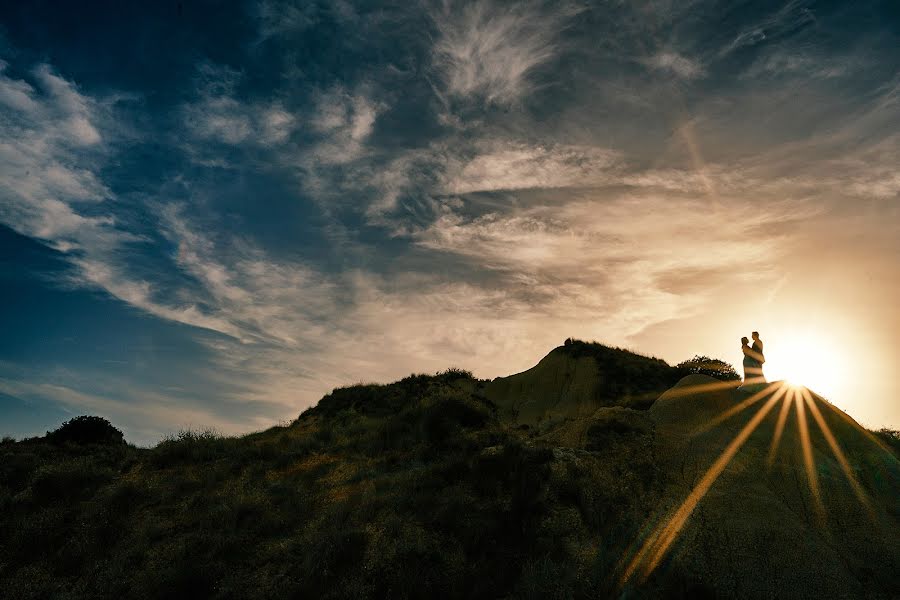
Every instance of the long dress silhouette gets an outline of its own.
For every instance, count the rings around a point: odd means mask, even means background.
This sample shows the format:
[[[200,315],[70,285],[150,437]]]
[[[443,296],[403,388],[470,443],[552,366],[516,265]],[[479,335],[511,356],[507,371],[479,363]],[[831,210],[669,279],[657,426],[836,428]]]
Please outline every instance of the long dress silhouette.
[[[744,379],[744,383],[758,383],[765,382],[762,368],[763,358],[762,352],[756,350],[756,341],[753,348],[749,345],[749,341],[746,337],[741,339],[742,345],[742,351],[744,355],[743,361]]]

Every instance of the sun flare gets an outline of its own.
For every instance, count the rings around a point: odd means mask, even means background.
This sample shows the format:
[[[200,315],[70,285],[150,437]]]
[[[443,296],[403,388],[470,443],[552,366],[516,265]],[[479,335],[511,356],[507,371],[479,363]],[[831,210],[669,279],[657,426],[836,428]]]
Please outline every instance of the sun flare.
[[[783,380],[791,386],[808,388],[827,397],[838,393],[844,385],[844,363],[837,349],[826,339],[819,336],[799,333],[784,336],[770,349],[766,348],[766,368],[768,380]]]

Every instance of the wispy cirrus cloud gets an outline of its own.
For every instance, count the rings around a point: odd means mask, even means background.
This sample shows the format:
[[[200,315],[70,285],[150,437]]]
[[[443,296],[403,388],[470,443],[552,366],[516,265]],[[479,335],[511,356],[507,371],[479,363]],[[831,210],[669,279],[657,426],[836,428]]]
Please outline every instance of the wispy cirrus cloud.
[[[293,114],[286,110],[280,100],[240,101],[235,96],[235,89],[243,76],[239,72],[204,62],[198,68],[197,86],[198,100],[184,105],[182,119],[189,132],[196,140],[213,141],[231,145],[248,144],[260,146],[271,146],[285,142],[298,125]]]
[[[611,171],[618,161],[619,154],[611,150],[597,147],[566,145],[531,145],[520,142],[496,142],[481,143],[476,155],[458,165],[448,166],[445,186],[446,192],[453,194],[463,194],[481,191],[581,187],[608,183],[611,178]]]
[[[39,66],[34,72],[38,88],[22,80],[0,78],[1,99],[16,110],[0,122],[4,140],[0,145],[0,154],[4,159],[0,175],[0,189],[3,193],[0,216],[5,224],[27,236],[34,237],[63,252],[75,270],[68,282],[102,289],[122,301],[161,318],[215,331],[241,340],[258,336],[275,340],[279,325],[270,323],[277,315],[234,312],[233,306],[252,306],[251,298],[277,304],[271,294],[290,294],[295,297],[302,287],[308,289],[309,277],[298,268],[287,271],[265,261],[259,251],[246,247],[232,266],[214,262],[212,243],[184,227],[173,207],[161,207],[159,217],[163,232],[179,244],[175,262],[184,272],[200,281],[202,291],[217,301],[210,305],[208,298],[185,289],[174,292],[151,279],[136,277],[128,258],[151,240],[121,227],[112,208],[102,211],[103,203],[114,195],[98,175],[110,150],[104,142],[99,131],[116,126],[103,102],[81,93],[73,84],[53,73],[48,66]],[[237,269],[238,275],[245,278],[246,289],[229,284],[229,269]],[[79,203],[93,206],[87,215],[78,210]]]
[[[348,165],[365,158],[365,146],[383,106],[363,84],[352,91],[339,84],[322,89],[313,89],[302,98],[304,107],[288,109],[282,100],[244,99],[237,92],[245,77],[241,74],[225,67],[203,63],[197,70],[196,87],[197,98],[182,107],[182,121],[191,135],[187,143],[200,164],[214,162],[219,152],[207,146],[210,141],[251,151],[274,150],[275,154],[265,154],[266,160],[275,160],[282,167],[291,165],[300,169],[315,190],[317,181],[329,178],[319,170]]]
[[[377,116],[383,107],[362,89],[352,93],[339,86],[316,94],[315,109],[308,119],[312,128],[320,137],[311,152],[311,156],[315,161],[327,165],[345,164],[360,158],[365,142],[372,132]]]
[[[816,56],[802,49],[788,47],[766,54],[756,61],[742,74],[742,78],[769,77],[785,77],[798,78],[802,80],[831,79],[845,76],[857,69],[863,67],[863,61],[854,55],[836,57],[831,55],[826,59],[820,56]]]
[[[882,259],[882,291],[894,256],[898,98],[891,30],[852,42],[825,9],[827,41],[819,39],[812,3],[795,1],[762,9],[745,3],[679,2],[602,3],[587,7],[540,2],[428,2],[407,6],[343,2],[267,2],[253,4],[258,19],[246,27],[246,9],[228,27],[227,48],[191,45],[198,64],[184,69],[175,93],[159,93],[158,81],[123,78],[127,85],[145,85],[151,102],[135,102],[127,116],[148,143],[132,151],[115,140],[121,124],[113,99],[72,79],[86,74],[75,69],[64,76],[51,67],[0,73],[0,221],[56,249],[72,267],[67,283],[105,292],[161,329],[176,329],[202,357],[186,366],[198,383],[180,398],[193,420],[237,428],[222,412],[240,414],[258,426],[293,416],[333,386],[361,380],[383,380],[454,364],[491,377],[526,368],[567,335],[623,344],[665,322],[679,341],[666,346],[649,335],[639,348],[677,359],[690,354],[683,320],[697,314],[728,314],[737,298],[784,295],[805,270],[791,261],[799,238],[810,243],[867,230],[851,252],[869,269]],[[114,397],[64,377],[40,392]],[[174,402],[131,391],[135,402]],[[712,28],[708,19],[713,9],[726,9]],[[209,53],[231,65],[212,64]]]
[[[299,5],[295,3],[272,0],[264,0],[255,4],[257,11],[257,17],[259,21],[259,36],[261,40],[288,34],[296,34],[316,24],[321,7],[316,3],[306,3]]]
[[[756,210],[736,202],[712,211],[705,200],[680,199],[645,193],[631,194],[597,191],[580,194],[581,199],[560,206],[539,204],[510,211],[469,217],[451,208],[433,224],[417,233],[414,239],[424,247],[464,256],[512,281],[528,282],[528,294],[545,298],[540,309],[563,319],[587,319],[605,323],[609,333],[623,339],[652,324],[699,309],[714,295],[718,286],[741,281],[765,280],[775,276],[773,267],[786,249],[771,225],[803,221],[816,213],[816,208],[792,202]],[[721,275],[689,289],[676,290],[663,284],[670,273],[690,271],[705,272],[712,270]],[[695,242],[696,235],[703,238],[705,251],[698,254]],[[640,229],[628,227],[635,218],[640,218]],[[610,324],[617,323],[614,335]]]
[[[288,0],[263,0],[253,5],[259,23],[258,42],[263,42],[273,38],[283,38],[300,34],[325,20],[332,19],[344,21],[353,21],[357,19],[357,13],[352,1],[344,0],[331,0],[327,2],[309,2],[299,3]]]
[[[669,72],[680,78],[689,80],[702,76],[704,71],[703,67],[700,63],[674,51],[663,51],[643,61],[647,66],[655,70]]]
[[[81,94],[73,84],[59,76],[48,65],[40,65],[31,71],[32,82],[13,78],[6,74],[7,63],[0,63],[0,102],[6,105],[0,124],[0,189],[3,201],[0,205],[0,217],[8,226],[25,235],[39,238],[63,251],[91,247],[110,247],[135,237],[116,229],[112,218],[104,215],[85,215],[74,208],[78,203],[101,203],[111,192],[96,173],[108,149],[100,132],[108,124],[108,105]]]
[[[730,43],[721,50],[721,54],[728,54],[741,48],[754,46],[762,43],[775,41],[813,25],[817,20],[808,0],[789,0],[778,10],[764,17],[753,24],[742,29]]]
[[[544,5],[532,2],[528,3],[509,4],[486,0],[468,3],[444,2],[433,10],[431,16],[438,34],[432,52],[432,61],[447,94],[461,98],[477,98],[488,104],[509,104],[519,102],[539,84],[534,77],[536,71],[557,56],[561,46],[559,35],[566,22],[580,10],[572,5]]]
[[[310,268],[298,262],[279,264],[247,240],[231,235],[217,241],[197,230],[183,215],[178,205],[168,205],[161,208],[162,233],[176,246],[175,261],[179,268],[197,281],[204,296],[198,296],[197,301],[206,304],[210,313],[228,325],[220,331],[246,342],[259,342],[292,346],[324,335],[334,307],[335,286]]]
[[[295,394],[311,376],[293,364],[297,356],[321,345],[339,308],[334,284],[304,264],[274,261],[250,241],[239,236],[214,236],[193,226],[177,205],[151,201],[144,218],[156,228],[145,235],[128,229],[116,215],[116,195],[99,175],[115,149],[104,138],[103,131],[115,132],[117,124],[107,101],[91,97],[44,65],[32,72],[34,83],[0,74],[0,99],[8,108],[0,122],[0,163],[0,219],[5,224],[62,252],[72,270],[64,274],[66,285],[100,290],[136,309],[160,319],[212,332],[197,339],[211,350],[211,361],[227,370],[202,375],[207,382],[220,378],[228,382],[230,391],[214,401],[200,393],[167,395],[165,405],[178,404],[179,411],[155,411],[152,416],[215,426],[228,422],[216,416],[224,401],[266,407],[256,418],[266,425],[295,413]],[[52,397],[83,410],[98,410],[134,425],[162,396],[151,401],[152,392],[142,389],[119,390],[114,397],[79,390],[86,382],[17,382],[14,393]],[[190,116],[207,118],[204,128],[192,129],[195,140],[210,140],[217,143],[254,144],[234,123],[250,123],[257,133],[263,119],[252,120],[239,103],[211,101],[207,96]],[[335,127],[362,138],[370,124],[363,117]],[[151,232],[168,240],[176,248],[173,256],[155,245]],[[136,263],[149,253],[157,256],[155,269],[136,269]],[[126,407],[131,400],[141,405],[137,412]],[[252,105],[250,115],[266,114]],[[284,370],[279,377],[272,365]],[[315,394],[325,391],[316,385]]]
[[[113,149],[100,132],[108,131],[113,137],[118,126],[107,101],[84,94],[71,82],[54,73],[49,66],[41,65],[33,71],[37,86],[1,75],[4,88],[14,90],[12,111],[0,123],[4,141],[0,143],[0,154],[4,158],[0,178],[3,201],[0,205],[0,217],[5,224],[24,235],[38,239],[63,253],[74,270],[67,278],[67,283],[100,289],[125,302],[158,317],[235,336],[241,333],[231,323],[207,312],[196,302],[167,300],[157,282],[136,276],[128,259],[149,241],[143,234],[129,230],[122,225],[109,202],[115,195],[101,178],[100,173]]]

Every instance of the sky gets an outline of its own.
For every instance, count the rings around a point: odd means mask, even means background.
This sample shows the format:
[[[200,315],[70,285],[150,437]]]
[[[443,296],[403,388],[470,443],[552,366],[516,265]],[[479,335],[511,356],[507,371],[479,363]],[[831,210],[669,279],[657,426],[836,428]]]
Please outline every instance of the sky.
[[[67,2],[33,0],[0,4],[0,434],[18,437],[42,434],[77,414],[104,415],[134,443],[148,445],[187,427],[237,434],[289,421],[335,387],[457,367],[488,379],[526,370],[569,336],[619,346],[677,363],[700,353],[741,365],[740,337],[760,330],[773,376],[804,360],[833,402],[868,427],[900,426],[900,309],[900,5],[893,0],[848,2],[685,0],[578,2],[425,1]]]

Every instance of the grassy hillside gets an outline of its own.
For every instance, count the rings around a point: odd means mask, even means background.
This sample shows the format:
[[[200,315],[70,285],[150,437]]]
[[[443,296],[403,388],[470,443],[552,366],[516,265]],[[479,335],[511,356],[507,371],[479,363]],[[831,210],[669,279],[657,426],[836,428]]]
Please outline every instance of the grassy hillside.
[[[503,416],[514,422],[533,425],[546,421],[555,422],[566,418],[589,416],[603,406],[625,406],[630,408],[647,409],[659,395],[686,374],[683,370],[670,366],[662,360],[595,343],[567,340],[566,344],[553,350],[533,368],[521,373],[493,380],[485,389],[486,397],[499,407]]]
[[[900,467],[896,454],[840,410],[818,396],[776,384],[765,394],[724,387],[712,378],[696,375],[687,377],[661,397],[648,412],[656,425],[656,443],[662,449],[657,466],[669,475],[661,512],[690,496],[713,465],[744,432],[750,432],[701,500],[678,537],[676,560],[691,578],[710,573],[718,581],[717,590],[728,596],[849,598],[900,597],[900,539],[897,535],[900,512]],[[764,414],[754,429],[751,421]]]
[[[593,399],[603,405],[539,427],[526,427],[503,419],[504,409],[489,400],[496,383],[474,380],[467,372],[450,371],[433,376],[416,375],[389,385],[354,386],[333,391],[290,425],[234,439],[186,432],[151,449],[137,449],[107,435],[101,444],[59,436],[0,444],[0,598],[215,598],[897,597],[898,458],[827,403],[821,403],[874,517],[862,508],[839,463],[815,424],[808,431],[825,513],[818,515],[810,500],[799,430],[793,419],[784,427],[782,442],[772,466],[766,464],[769,443],[781,409],[774,409],[748,439],[690,516],[659,564],[644,574],[642,562],[633,560],[647,539],[650,543],[761,404],[751,406],[723,420],[716,416],[747,399],[748,393],[698,375],[683,380],[647,410],[615,405],[618,400],[595,388]],[[620,404],[633,405],[631,399],[651,385],[632,381]],[[663,362],[652,375],[662,377],[670,368]],[[545,403],[560,407],[560,398],[547,395]],[[630,577],[623,576],[633,562],[639,565]],[[631,354],[622,354],[624,364],[635,360]]]
[[[188,593],[205,597],[311,598],[495,597],[510,595],[544,598],[546,593],[585,594],[611,586],[606,577],[623,549],[657,481],[651,451],[644,446],[623,446],[633,470],[623,475],[608,459],[582,451],[532,444],[527,432],[506,427],[476,389],[483,384],[460,372],[431,377],[415,376],[387,386],[359,386],[335,390],[291,425],[238,439],[188,433],[147,451],[121,445],[55,447],[43,440],[3,444],[0,497],[0,597],[167,597]]]

